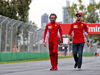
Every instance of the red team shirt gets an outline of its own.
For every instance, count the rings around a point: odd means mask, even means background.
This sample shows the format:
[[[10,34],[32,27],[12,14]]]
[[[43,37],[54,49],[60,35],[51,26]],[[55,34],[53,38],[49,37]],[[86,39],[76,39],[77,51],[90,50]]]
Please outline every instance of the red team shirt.
[[[84,43],[85,41],[85,35],[88,35],[88,29],[86,23],[85,23],[81,20],[79,24],[76,20],[75,22],[71,24],[71,29],[70,27],[69,35],[72,35],[73,39],[73,43]]]
[[[58,37],[60,37],[61,42],[63,42],[62,31],[59,23],[55,22],[53,25],[50,21],[50,23],[47,23],[45,30],[44,37],[44,41],[42,42],[46,42],[47,36],[49,41],[50,42],[57,42],[58,41]]]

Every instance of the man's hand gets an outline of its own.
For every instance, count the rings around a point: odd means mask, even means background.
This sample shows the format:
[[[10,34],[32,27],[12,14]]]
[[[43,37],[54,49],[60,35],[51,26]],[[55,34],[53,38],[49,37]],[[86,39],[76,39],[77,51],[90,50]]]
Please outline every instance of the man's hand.
[[[69,34],[68,39],[68,45],[70,45],[71,34],[70,36]]]
[[[70,45],[70,40],[68,40],[68,45]]]
[[[61,46],[62,45],[62,41],[59,45]]]
[[[88,41],[87,44],[88,48],[90,45]]]
[[[46,42],[43,43],[46,48]]]
[[[89,37],[90,36],[86,35],[87,41],[87,45],[89,48],[90,43],[89,45]]]

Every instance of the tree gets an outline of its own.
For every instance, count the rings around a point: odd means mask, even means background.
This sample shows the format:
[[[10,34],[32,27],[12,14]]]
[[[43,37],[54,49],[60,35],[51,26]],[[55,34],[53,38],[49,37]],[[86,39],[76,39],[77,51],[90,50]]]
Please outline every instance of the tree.
[[[0,0],[0,15],[1,15],[14,19],[19,20],[24,22],[28,22],[28,10],[30,9],[29,6],[31,2],[31,0]],[[6,49],[4,48],[5,46],[5,39],[6,35],[5,37],[6,30],[6,26],[4,24],[2,27],[2,33],[4,34],[0,35],[3,37],[1,37],[2,41],[1,39],[2,43],[1,41],[2,47],[2,49]],[[16,30],[14,26],[13,29],[13,42],[12,42],[14,46],[15,40],[15,35],[19,36],[22,32],[21,33],[20,29],[23,24],[19,27],[18,26],[18,30],[17,34],[16,31],[14,30]],[[10,38],[11,33],[10,29],[11,29],[10,25],[7,33],[8,35],[7,44],[11,45],[10,44],[11,40],[10,42],[11,36]],[[24,36],[26,37],[23,37],[27,39],[28,33],[29,30],[27,28],[25,33],[24,31],[25,35]]]
[[[82,11],[82,19],[84,22],[91,23],[96,23],[97,20],[99,23],[100,20],[98,15],[95,16],[95,11],[99,10],[99,14],[100,12],[100,2],[97,4],[98,3],[90,4],[86,7],[85,6],[82,2],[82,0],[78,0],[79,4],[77,4],[73,3],[72,6],[67,7],[66,9],[68,12],[69,13],[65,15],[69,15],[72,17],[70,18],[75,18],[75,14],[80,11],[81,13]]]
[[[30,9],[29,6],[31,2],[31,0],[1,0],[0,3],[0,15],[6,16],[10,18],[11,18],[22,21],[27,22],[28,20],[27,16],[28,18],[28,10]]]
[[[90,23],[96,23],[98,21],[99,23],[99,19],[98,15],[95,15],[95,11],[99,8],[96,8],[97,3],[96,5],[96,3],[92,4],[88,4],[90,5],[87,7],[87,12],[89,12],[89,14],[87,16],[87,22]]]
[[[78,12],[77,9],[77,4],[74,4],[74,2],[70,8],[70,6],[66,8],[68,12],[69,13],[65,15],[67,16],[70,15],[73,20],[75,17],[75,13]],[[68,20],[68,18],[65,19]]]
[[[68,12],[69,13],[65,15],[67,16],[68,15],[72,16],[70,17],[74,19],[76,16],[74,15],[78,12],[82,12],[82,20],[87,23],[97,23],[98,22],[99,24],[100,20],[100,19],[98,15],[95,15],[95,13],[98,9],[100,14],[100,2],[98,3],[93,2],[95,3],[93,4],[89,4],[86,8],[85,6],[82,2],[82,0],[78,0],[79,4],[77,4],[73,3],[72,6],[67,7],[66,9]],[[98,39],[99,41],[99,45],[100,43],[100,38],[99,40],[100,36],[100,35],[89,35],[90,37],[91,38],[95,40],[95,43]],[[67,19],[68,19],[68,18],[67,17]]]

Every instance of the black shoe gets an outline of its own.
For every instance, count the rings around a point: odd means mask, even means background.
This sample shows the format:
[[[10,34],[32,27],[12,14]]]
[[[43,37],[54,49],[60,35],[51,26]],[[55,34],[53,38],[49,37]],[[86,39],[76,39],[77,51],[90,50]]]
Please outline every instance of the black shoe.
[[[82,67],[77,67],[80,68]]]
[[[74,68],[78,67],[77,66],[77,64],[75,62]]]
[[[50,71],[53,71],[55,69],[50,69]]]
[[[59,69],[54,69],[56,71]]]

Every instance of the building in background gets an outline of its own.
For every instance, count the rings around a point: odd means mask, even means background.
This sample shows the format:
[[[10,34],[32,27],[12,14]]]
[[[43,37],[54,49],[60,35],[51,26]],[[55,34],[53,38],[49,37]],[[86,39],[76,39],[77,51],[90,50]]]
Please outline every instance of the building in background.
[[[63,23],[59,21],[58,23],[62,24]]]
[[[98,12],[95,12],[95,18],[99,15]],[[95,22],[98,23],[98,21]]]
[[[94,1],[96,0],[90,0],[90,4],[94,4]]]
[[[41,16],[41,27],[47,26],[46,25],[48,22],[48,15],[49,14],[45,13]]]
[[[66,7],[64,7],[63,8],[63,23],[72,23],[73,21],[73,20],[69,14],[68,16],[68,10],[67,12],[66,8],[67,7],[70,6],[70,0],[66,0]]]

